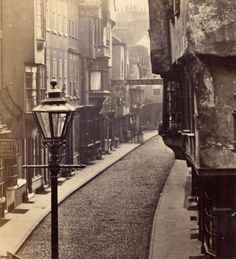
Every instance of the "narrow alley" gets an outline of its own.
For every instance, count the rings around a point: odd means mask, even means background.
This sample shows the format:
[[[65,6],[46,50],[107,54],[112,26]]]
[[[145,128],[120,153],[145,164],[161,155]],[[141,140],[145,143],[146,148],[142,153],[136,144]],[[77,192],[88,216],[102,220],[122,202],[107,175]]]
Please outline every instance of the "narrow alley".
[[[164,145],[161,137],[157,136],[140,147],[135,150],[123,159],[112,166],[99,176],[69,197],[66,201],[61,204],[59,208],[59,250],[60,258],[147,258],[148,256],[152,226],[155,211],[159,196],[169,172],[174,162],[174,157],[172,151]],[[19,252],[20,256],[25,259],[29,258],[42,259],[50,258],[50,217],[48,216],[36,229]]]

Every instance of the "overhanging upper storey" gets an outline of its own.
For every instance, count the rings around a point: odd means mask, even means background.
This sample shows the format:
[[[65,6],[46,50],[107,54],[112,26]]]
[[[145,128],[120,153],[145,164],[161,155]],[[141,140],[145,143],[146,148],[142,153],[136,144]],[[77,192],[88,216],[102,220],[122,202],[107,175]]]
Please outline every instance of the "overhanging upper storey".
[[[162,74],[168,71],[171,64],[175,63],[187,53],[191,52],[197,54],[208,55],[214,55],[223,57],[236,55],[236,38],[235,36],[236,26],[235,22],[236,2],[232,0],[227,1],[223,0],[214,1],[208,0],[204,1],[198,0],[149,0],[150,16],[150,28],[151,50],[153,68],[153,72]]]

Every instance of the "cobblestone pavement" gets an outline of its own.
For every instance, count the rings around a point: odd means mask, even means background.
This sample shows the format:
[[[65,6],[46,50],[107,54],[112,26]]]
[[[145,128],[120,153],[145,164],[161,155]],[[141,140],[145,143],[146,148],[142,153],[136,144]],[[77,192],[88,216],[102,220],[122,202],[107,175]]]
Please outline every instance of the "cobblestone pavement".
[[[157,136],[140,147],[112,166],[88,184],[73,194],[59,206],[59,251],[61,259],[67,258],[74,259],[118,258],[123,259],[134,258],[141,259],[148,258],[152,224],[155,211],[160,192],[171,168],[174,161],[174,156],[171,150],[165,146],[160,136]],[[20,250],[18,255],[25,259],[45,259],[50,258],[50,217],[48,216],[36,229]]]

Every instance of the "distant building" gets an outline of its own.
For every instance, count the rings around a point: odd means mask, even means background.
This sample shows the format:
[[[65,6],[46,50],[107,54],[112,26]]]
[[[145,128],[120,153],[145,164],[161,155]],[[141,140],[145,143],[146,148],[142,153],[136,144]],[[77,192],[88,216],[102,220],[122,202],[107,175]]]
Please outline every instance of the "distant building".
[[[149,26],[149,19],[147,10],[145,10],[134,5],[131,5],[124,9],[122,9],[117,11],[117,23],[115,28],[114,29],[114,34],[118,37],[123,41],[130,45],[136,44],[141,37],[142,37],[144,32],[148,32]]]
[[[112,94],[113,98],[116,108],[116,121],[115,119],[116,127],[116,137],[118,137],[120,141],[124,141],[128,140],[131,136],[129,132],[130,130],[129,120],[130,118],[130,96],[129,87],[127,83],[129,64],[129,57],[128,48],[126,44],[113,34],[112,49],[112,57],[113,55],[112,64]]]
[[[145,86],[144,92],[145,98],[145,103],[162,103],[163,99],[163,86],[161,83],[156,85],[151,85]],[[160,81],[162,81],[160,75],[158,75],[152,74],[152,79],[160,79]]]
[[[81,111],[81,121],[82,123],[80,129],[81,140],[83,141],[81,152],[82,160],[86,162],[87,158],[92,159],[98,157],[103,153],[109,152],[113,136],[112,132],[112,123],[111,123],[114,112],[110,103],[111,101],[111,95],[110,91],[111,83],[112,49],[112,30],[115,23],[115,10],[114,1],[110,0],[100,1],[85,1],[80,2],[79,11],[79,21],[80,25],[79,30],[83,76],[82,82],[83,86],[83,103],[84,107]]]
[[[151,76],[151,71],[150,56],[147,48],[141,45],[135,45],[129,45],[129,54],[130,64],[129,75],[129,79],[136,79],[147,78]]]
[[[160,82],[160,84],[154,85],[148,85],[144,86],[144,93],[145,99],[144,104],[142,108],[141,115],[141,123],[144,129],[156,129],[158,128],[158,124],[162,121],[162,113],[163,93],[163,86]],[[156,75],[152,75],[153,80],[154,79],[161,79],[160,76]]]

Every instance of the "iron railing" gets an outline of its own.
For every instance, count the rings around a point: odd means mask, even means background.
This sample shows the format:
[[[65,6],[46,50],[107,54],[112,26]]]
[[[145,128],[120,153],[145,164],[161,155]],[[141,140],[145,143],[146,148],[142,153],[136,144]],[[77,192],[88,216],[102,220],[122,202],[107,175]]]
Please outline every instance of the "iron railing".
[[[216,219],[214,215],[213,217],[213,200],[209,197],[207,193],[205,191],[204,196],[204,205],[205,203],[203,214],[204,221],[203,222],[203,228],[204,242],[204,246],[207,254],[212,258],[216,258]]]

